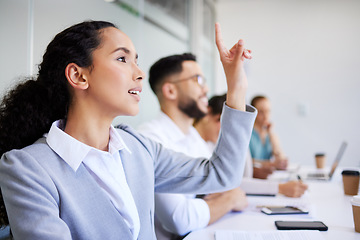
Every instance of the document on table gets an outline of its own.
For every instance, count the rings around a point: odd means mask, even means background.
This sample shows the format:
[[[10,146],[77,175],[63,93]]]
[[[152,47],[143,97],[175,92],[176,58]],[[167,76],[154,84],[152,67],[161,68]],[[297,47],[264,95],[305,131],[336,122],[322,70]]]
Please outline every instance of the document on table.
[[[305,196],[304,196],[300,198],[291,198],[280,196],[274,197],[276,198],[268,197],[256,197],[250,196],[246,199],[248,199],[248,207],[243,211],[246,212],[260,212],[261,208],[265,206],[292,206],[301,208],[310,211],[310,213],[302,217],[313,217],[312,205],[309,199]]]
[[[279,231],[275,230],[265,231],[242,231],[220,230],[215,231],[215,239],[218,240],[315,240],[313,239],[319,240],[323,240],[325,239],[322,234],[318,231],[310,230],[299,230]]]

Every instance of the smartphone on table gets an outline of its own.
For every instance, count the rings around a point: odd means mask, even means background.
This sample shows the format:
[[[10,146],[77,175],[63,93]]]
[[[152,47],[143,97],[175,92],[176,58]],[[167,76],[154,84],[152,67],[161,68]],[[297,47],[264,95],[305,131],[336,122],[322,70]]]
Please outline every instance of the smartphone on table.
[[[293,206],[263,206],[260,211],[268,215],[273,215],[290,214],[307,214],[309,213],[308,210]]]
[[[326,231],[329,229],[328,228],[323,222],[319,221],[275,221],[275,226],[276,226],[278,230],[313,230]]]

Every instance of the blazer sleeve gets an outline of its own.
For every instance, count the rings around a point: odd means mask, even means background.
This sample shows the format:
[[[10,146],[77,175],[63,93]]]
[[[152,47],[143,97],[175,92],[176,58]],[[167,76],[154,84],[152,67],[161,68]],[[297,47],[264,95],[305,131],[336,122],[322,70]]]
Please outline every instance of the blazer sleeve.
[[[223,111],[221,118],[221,128],[218,141],[212,156],[210,159],[200,158],[192,158],[183,154],[168,150],[159,145],[154,153],[155,183],[155,192],[181,193],[195,193],[202,194],[227,190],[239,186],[242,179],[247,151],[254,122],[257,112],[255,108],[248,106],[246,112],[233,109],[224,104]]]

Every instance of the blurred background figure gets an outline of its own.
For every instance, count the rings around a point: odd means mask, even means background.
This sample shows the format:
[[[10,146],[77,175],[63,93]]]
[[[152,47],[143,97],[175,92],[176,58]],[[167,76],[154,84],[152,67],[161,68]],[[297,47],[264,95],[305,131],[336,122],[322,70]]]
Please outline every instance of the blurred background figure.
[[[253,162],[249,151],[247,152],[246,164],[244,173],[244,177],[240,186],[240,188],[248,194],[282,194],[289,197],[301,197],[307,189],[309,187],[301,181],[295,181],[281,182],[273,180],[254,179],[253,177],[256,171],[266,175],[270,174],[272,170],[267,171],[267,168],[275,168],[269,164],[262,164],[258,167],[253,166]],[[220,129],[220,118],[223,105],[226,100],[226,94],[222,95],[214,96],[209,100],[208,111],[207,115],[199,119],[195,119],[194,125],[195,129],[199,132],[200,136],[206,141],[211,151],[215,148]]]
[[[220,119],[224,102],[226,101],[226,94],[214,96],[213,97],[209,99],[208,107],[208,111],[206,115],[204,117],[195,119],[194,124],[193,124],[196,129],[202,138],[205,140],[209,147],[211,152],[214,149],[219,135],[220,127]]]
[[[251,156],[253,160],[254,166],[254,177],[264,179],[266,179],[268,175],[272,173],[273,170],[283,170],[287,169],[288,164],[288,160],[280,146],[278,137],[276,135],[273,130],[273,124],[270,119],[271,113],[271,105],[269,100],[264,96],[259,95],[254,97],[251,102],[251,105],[258,109],[258,114],[254,124],[254,128],[252,134],[250,142],[250,150]]]

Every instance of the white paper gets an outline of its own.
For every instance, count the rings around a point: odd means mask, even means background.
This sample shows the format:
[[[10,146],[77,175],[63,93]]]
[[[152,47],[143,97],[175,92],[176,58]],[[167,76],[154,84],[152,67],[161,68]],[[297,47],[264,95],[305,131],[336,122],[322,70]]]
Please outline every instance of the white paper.
[[[275,230],[271,231],[242,231],[220,230],[215,231],[215,239],[218,240],[316,240],[320,240],[325,239],[322,234],[318,231],[310,230],[302,230],[280,231]]]

